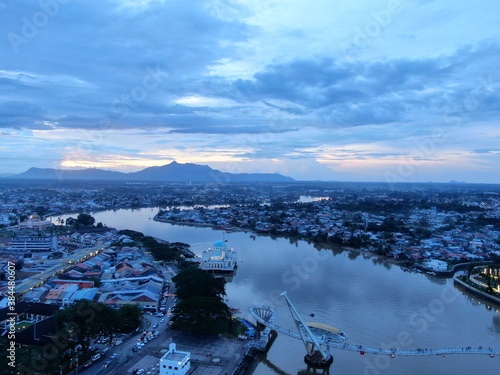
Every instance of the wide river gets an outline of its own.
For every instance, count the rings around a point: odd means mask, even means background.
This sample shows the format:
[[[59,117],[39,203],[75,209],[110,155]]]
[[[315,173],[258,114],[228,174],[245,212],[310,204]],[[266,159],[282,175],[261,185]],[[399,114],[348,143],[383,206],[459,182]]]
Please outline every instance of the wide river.
[[[500,348],[500,309],[479,302],[462,293],[455,288],[451,279],[439,279],[422,274],[403,272],[399,267],[353,252],[346,251],[318,250],[304,241],[292,242],[284,238],[275,239],[243,232],[226,233],[208,228],[173,225],[152,220],[158,209],[145,208],[141,209],[125,209],[91,213],[98,222],[119,229],[131,229],[172,242],[178,241],[190,244],[193,251],[198,254],[223,237],[228,240],[228,246],[237,250],[239,267],[231,282],[225,284],[230,307],[239,308],[242,316],[252,320],[247,310],[250,305],[272,305],[278,310],[277,324],[290,328],[295,328],[289,312],[280,292],[285,291],[305,320],[325,323],[342,329],[348,336],[349,343],[376,347],[425,348],[457,346],[479,346]],[[391,358],[387,356],[368,354],[363,356],[356,352],[333,350],[334,361],[329,374],[385,374],[404,375],[441,374],[468,375],[474,374],[489,375],[500,375],[500,357],[491,358],[486,355],[464,355],[401,357]],[[303,360],[305,349],[301,341],[280,334],[263,360],[258,363],[254,374],[290,374],[307,373]]]

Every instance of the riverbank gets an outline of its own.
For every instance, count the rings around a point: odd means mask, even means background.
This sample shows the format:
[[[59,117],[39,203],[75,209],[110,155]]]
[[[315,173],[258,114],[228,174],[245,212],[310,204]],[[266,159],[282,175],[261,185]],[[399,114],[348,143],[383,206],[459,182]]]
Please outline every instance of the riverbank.
[[[173,225],[183,226],[197,228],[211,228],[215,230],[226,230],[232,232],[238,232],[251,233],[255,235],[263,236],[273,238],[283,238],[292,241],[297,241],[302,240],[315,247],[324,250],[338,250],[342,252],[345,251],[358,253],[368,258],[373,258],[404,269],[407,265],[406,261],[380,255],[365,249],[356,248],[345,246],[339,246],[324,242],[319,242],[310,237],[293,236],[282,234],[273,234],[266,232],[253,231],[247,228],[232,226],[229,230],[210,223],[194,223],[154,217],[153,220],[159,222],[167,223]],[[406,270],[412,271],[408,267]]]
[[[474,287],[459,279],[459,277],[455,277],[454,280],[454,285],[457,285],[471,293],[473,295],[480,298],[480,299],[484,299],[495,304],[499,307],[500,307],[500,298],[496,297],[492,295],[482,291]]]

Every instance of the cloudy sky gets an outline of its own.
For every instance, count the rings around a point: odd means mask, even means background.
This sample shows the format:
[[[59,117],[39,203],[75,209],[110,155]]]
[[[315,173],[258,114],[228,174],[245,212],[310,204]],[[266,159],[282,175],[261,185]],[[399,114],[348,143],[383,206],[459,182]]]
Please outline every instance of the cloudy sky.
[[[20,173],[33,166],[48,168],[100,168],[127,172],[172,162],[206,164],[226,172],[276,172],[302,180],[385,181],[460,181],[500,183],[500,2],[493,0],[473,2],[450,0],[204,0],[0,0],[0,173]]]

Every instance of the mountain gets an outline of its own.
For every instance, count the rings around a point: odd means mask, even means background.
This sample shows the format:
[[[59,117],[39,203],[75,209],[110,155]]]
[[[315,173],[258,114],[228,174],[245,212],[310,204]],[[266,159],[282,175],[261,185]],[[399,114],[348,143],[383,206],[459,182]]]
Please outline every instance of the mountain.
[[[12,178],[35,179],[49,179],[47,180],[55,179],[62,180],[66,179],[71,180],[125,180],[125,173],[104,170],[91,168],[80,170],[68,170],[45,168],[37,168],[33,167],[26,171],[17,175],[12,176]]]
[[[212,168],[206,165],[200,165],[191,163],[183,164],[174,161],[171,163],[163,166],[155,167],[149,167],[137,172],[125,173],[92,168],[80,170],[67,170],[44,168],[37,168],[33,167],[26,171],[20,174],[12,176],[12,178],[27,179],[89,180],[112,181],[141,181],[174,182],[210,182],[221,183],[244,182],[294,182],[294,179],[276,173],[272,174],[260,173],[243,173],[239,174],[223,172]]]

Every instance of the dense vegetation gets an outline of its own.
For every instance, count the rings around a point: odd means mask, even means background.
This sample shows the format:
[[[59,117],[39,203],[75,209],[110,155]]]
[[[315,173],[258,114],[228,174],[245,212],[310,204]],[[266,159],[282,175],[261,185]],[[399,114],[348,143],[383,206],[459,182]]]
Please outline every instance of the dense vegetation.
[[[204,333],[222,333],[231,331],[232,327],[231,312],[224,300],[226,294],[223,278],[216,278],[212,275],[198,268],[195,264],[184,266],[179,274],[172,279],[176,285],[179,302],[175,308],[174,315],[171,320],[174,328]]]
[[[178,261],[182,259],[182,250],[189,248],[189,245],[180,243],[163,243],[158,241],[154,238],[150,236],[144,236],[143,233],[131,230],[122,230],[118,233],[129,236],[133,241],[140,242],[147,252],[150,252],[153,256],[155,260],[160,261]]]

